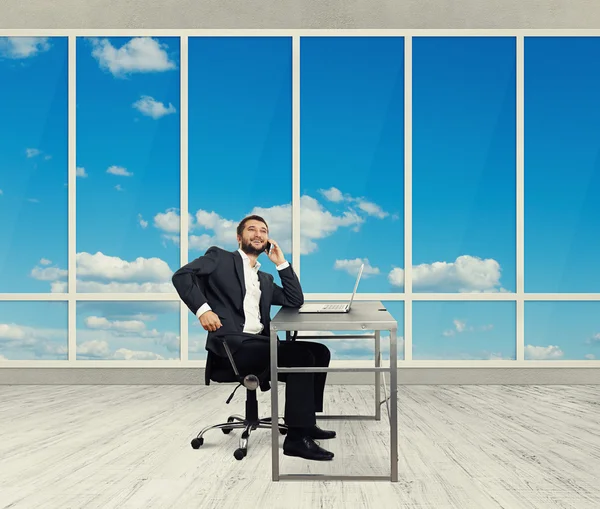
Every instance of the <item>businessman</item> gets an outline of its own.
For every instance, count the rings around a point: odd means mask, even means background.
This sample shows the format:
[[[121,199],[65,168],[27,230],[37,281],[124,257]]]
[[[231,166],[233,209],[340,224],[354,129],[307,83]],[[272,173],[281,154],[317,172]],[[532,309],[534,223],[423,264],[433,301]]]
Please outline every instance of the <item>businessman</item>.
[[[242,219],[237,228],[238,251],[227,251],[215,246],[210,247],[205,254],[182,267],[173,275],[172,281],[181,299],[198,318],[203,328],[208,332],[206,349],[228,364],[227,355],[220,339],[225,339],[241,375],[264,373],[270,367],[270,305],[298,308],[305,302],[301,285],[292,267],[285,259],[277,242],[270,238],[267,222],[260,216],[252,215]],[[279,375],[279,380],[286,383],[285,421],[288,426],[288,431],[283,447],[283,454],[313,460],[331,460],[334,455],[317,444],[314,440],[335,438],[335,432],[320,429],[316,424],[315,413],[323,411],[323,396],[327,373],[286,373]],[[278,341],[278,365],[285,367],[301,367],[306,366],[329,367],[330,351],[324,344],[307,341]],[[257,259],[263,252],[276,267],[283,286],[276,285],[273,275],[259,270],[261,265]]]

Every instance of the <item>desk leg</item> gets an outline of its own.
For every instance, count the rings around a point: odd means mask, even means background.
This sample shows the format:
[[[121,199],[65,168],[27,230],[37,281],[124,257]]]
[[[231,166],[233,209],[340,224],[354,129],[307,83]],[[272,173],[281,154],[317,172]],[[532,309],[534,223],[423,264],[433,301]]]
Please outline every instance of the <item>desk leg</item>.
[[[397,408],[397,328],[390,329],[390,403],[389,407],[390,411],[391,443],[391,482],[398,482],[398,431]]]
[[[375,419],[379,421],[381,418],[381,395],[380,391],[381,383],[381,372],[375,372]],[[380,344],[380,332],[378,329],[375,333],[375,367],[381,367]]]
[[[278,363],[277,354],[278,339],[276,330],[271,329],[270,334],[270,356],[271,390],[271,406],[272,414],[271,418],[272,434],[272,481],[279,481],[279,425],[278,412],[278,378],[277,367]]]

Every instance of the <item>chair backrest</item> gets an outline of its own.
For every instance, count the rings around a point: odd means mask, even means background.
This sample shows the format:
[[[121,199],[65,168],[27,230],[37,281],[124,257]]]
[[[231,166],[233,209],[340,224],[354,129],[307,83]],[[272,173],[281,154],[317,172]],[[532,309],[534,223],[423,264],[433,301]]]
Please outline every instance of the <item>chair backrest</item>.
[[[235,373],[228,358],[222,358],[216,355],[212,351],[207,351],[207,357],[205,373],[205,385],[210,385],[210,381],[221,383],[236,382],[237,380]]]

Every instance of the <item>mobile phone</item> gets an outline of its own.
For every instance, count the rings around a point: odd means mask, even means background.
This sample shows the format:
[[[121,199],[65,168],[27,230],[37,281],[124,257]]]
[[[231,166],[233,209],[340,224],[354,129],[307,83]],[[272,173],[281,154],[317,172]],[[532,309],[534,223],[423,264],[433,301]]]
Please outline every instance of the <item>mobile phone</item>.
[[[265,250],[268,255],[272,247],[272,244],[271,243],[267,241],[266,245],[266,249]]]

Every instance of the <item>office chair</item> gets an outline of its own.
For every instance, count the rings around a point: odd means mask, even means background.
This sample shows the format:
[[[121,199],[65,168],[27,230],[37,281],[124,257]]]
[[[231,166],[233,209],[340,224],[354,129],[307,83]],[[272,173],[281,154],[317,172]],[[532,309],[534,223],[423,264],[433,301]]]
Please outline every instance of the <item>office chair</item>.
[[[271,429],[271,417],[259,418],[256,391],[259,385],[264,392],[271,386],[266,378],[268,370],[258,376],[254,374],[249,374],[245,376],[240,375],[225,339],[221,339],[230,363],[208,351],[205,375],[205,385],[210,385],[211,380],[218,383],[239,382],[225,404],[229,404],[237,389],[243,385],[246,389],[245,416],[235,415],[230,415],[226,422],[205,427],[191,442],[191,446],[196,449],[203,445],[204,441],[203,435],[210,429],[220,428],[224,434],[228,434],[234,429],[243,429],[239,444],[239,448],[234,451],[234,457],[239,461],[247,455],[248,440],[252,431],[258,428],[266,428]],[[282,435],[287,434],[287,424],[279,424],[279,430]]]

